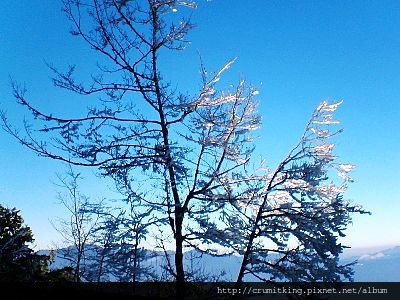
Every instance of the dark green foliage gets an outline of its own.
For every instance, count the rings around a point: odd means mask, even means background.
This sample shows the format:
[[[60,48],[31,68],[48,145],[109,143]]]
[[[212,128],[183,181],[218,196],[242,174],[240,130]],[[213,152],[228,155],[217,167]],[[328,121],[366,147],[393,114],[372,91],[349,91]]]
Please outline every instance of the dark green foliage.
[[[62,270],[51,272],[48,271],[49,256],[36,254],[29,246],[34,241],[31,229],[23,223],[23,219],[16,208],[9,209],[0,205],[0,282],[7,282],[22,281],[26,282],[39,281],[51,281],[68,280],[68,270]]]

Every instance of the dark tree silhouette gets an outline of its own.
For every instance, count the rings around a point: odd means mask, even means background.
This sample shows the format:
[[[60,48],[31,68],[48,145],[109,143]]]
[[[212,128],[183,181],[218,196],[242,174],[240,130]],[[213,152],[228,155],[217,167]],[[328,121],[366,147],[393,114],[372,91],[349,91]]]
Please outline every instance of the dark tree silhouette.
[[[36,254],[31,248],[30,244],[34,241],[31,229],[27,226],[23,224],[23,220],[19,213],[16,209],[10,209],[0,205],[0,281],[6,281],[10,282],[15,281],[47,281],[48,265],[49,256]]]
[[[337,237],[343,234],[352,212],[363,212],[361,208],[344,201],[341,194],[345,191],[353,165],[338,162],[332,152],[333,144],[330,139],[341,131],[328,130],[338,123],[332,116],[339,104],[320,103],[299,142],[273,171],[262,165],[251,168],[250,159],[254,147],[252,132],[260,126],[260,117],[257,113],[257,91],[243,80],[227,91],[218,91],[220,78],[235,60],[228,61],[218,72],[210,73],[201,65],[201,81],[199,91],[192,95],[177,92],[162,74],[160,62],[166,52],[183,50],[187,44],[186,35],[193,26],[187,18],[179,18],[179,11],[195,7],[194,1],[165,0],[131,1],[101,0],[64,0],[64,10],[73,27],[71,33],[80,38],[101,58],[98,74],[91,74],[92,81],[83,83],[77,79],[74,65],[63,72],[52,66],[55,86],[83,96],[97,95],[98,99],[82,117],[56,116],[38,109],[27,99],[25,90],[14,84],[13,89],[16,100],[31,112],[39,128],[25,122],[24,133],[18,132],[2,113],[4,128],[24,145],[40,155],[75,165],[99,168],[104,176],[111,176],[132,207],[138,208],[141,213],[151,210],[152,226],[160,231],[152,230],[153,238],[161,246],[174,243],[174,258],[166,254],[167,268],[178,284],[177,297],[184,298],[186,274],[183,262],[183,250],[193,248],[215,255],[237,253],[244,258],[236,280],[243,281],[247,273],[264,280],[282,279],[291,280],[337,280],[340,276],[351,277],[351,268],[338,266],[338,257],[344,246],[339,243]],[[334,180],[336,170],[341,178]]]

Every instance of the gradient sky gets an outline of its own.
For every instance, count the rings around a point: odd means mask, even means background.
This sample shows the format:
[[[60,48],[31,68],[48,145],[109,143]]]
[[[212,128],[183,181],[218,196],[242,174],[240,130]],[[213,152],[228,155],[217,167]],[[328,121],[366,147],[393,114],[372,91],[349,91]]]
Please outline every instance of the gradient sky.
[[[372,212],[371,216],[355,216],[344,242],[353,247],[400,245],[400,191],[400,160],[399,156],[400,138],[400,1],[272,1],[258,0],[246,1],[218,0],[208,1],[202,0],[192,14],[192,20],[198,26],[189,36],[191,43],[186,51],[164,56],[162,66],[168,79],[180,90],[194,92],[199,85],[199,53],[208,69],[215,70],[231,58],[238,57],[237,61],[222,80],[228,84],[243,78],[260,88],[260,112],[263,117],[263,127],[258,133],[257,152],[267,158],[269,165],[274,166],[298,139],[314,107],[322,100],[345,100],[337,114],[345,131],[338,139],[336,152],[342,160],[354,163],[357,167],[353,174],[355,181],[345,196]],[[51,73],[45,65],[45,61],[60,67],[75,64],[85,74],[91,69],[95,58],[84,43],[68,34],[70,25],[62,13],[60,1],[31,0],[27,1],[2,0],[0,6],[0,108],[7,110],[11,120],[22,120],[24,113],[11,96],[10,77],[27,85],[29,99],[45,111],[69,113],[73,101],[84,101],[52,87],[49,77]],[[38,157],[18,144],[12,137],[0,130],[0,203],[20,209],[25,221],[33,230],[38,248],[48,247],[59,238],[49,222],[65,212],[56,200],[57,188],[52,182],[56,181],[55,173],[65,170],[61,163]],[[94,198],[109,195],[110,182],[99,181],[93,177],[94,170],[86,170],[83,190]]]

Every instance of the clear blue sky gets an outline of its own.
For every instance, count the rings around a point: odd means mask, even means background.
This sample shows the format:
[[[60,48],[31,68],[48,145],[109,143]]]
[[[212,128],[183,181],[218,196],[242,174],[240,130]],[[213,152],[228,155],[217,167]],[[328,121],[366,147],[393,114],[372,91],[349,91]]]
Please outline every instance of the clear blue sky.
[[[244,1],[220,0],[202,1],[191,17],[198,27],[190,34],[191,45],[186,51],[167,57],[163,66],[169,79],[180,89],[192,92],[199,84],[199,52],[208,69],[216,69],[232,57],[239,57],[225,78],[226,83],[235,82],[242,77],[260,87],[261,113],[263,117],[263,126],[259,133],[258,150],[273,166],[297,140],[312,110],[322,100],[345,100],[337,114],[345,131],[339,138],[336,150],[343,160],[356,164],[357,168],[353,174],[355,180],[346,196],[372,212],[372,216],[355,217],[345,242],[352,247],[361,247],[387,245],[400,245],[400,170],[400,13],[400,1],[270,1],[260,0]],[[60,67],[76,63],[79,71],[87,72],[95,59],[84,43],[68,34],[69,26],[60,9],[60,1],[46,1],[36,0],[24,1],[2,0],[0,6],[0,106],[9,112],[11,119],[21,119],[24,113],[15,103],[11,95],[9,76],[25,84],[33,102],[47,111],[69,113],[72,101],[82,101],[52,87],[45,61]],[[62,172],[63,168],[60,163],[36,156],[2,131],[0,135],[0,203],[19,208],[27,223],[32,227],[39,247],[47,247],[58,238],[48,221],[62,215],[63,211],[56,201],[55,172]],[[87,170],[84,190],[96,197],[107,194],[107,183],[95,181]]]

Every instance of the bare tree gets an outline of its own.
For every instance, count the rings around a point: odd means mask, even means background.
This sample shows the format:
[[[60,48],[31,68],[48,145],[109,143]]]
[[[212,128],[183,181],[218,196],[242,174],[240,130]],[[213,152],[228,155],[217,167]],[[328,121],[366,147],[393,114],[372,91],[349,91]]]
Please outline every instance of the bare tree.
[[[79,173],[74,172],[70,164],[65,176],[58,175],[61,187],[65,189],[66,193],[59,193],[58,198],[60,202],[68,211],[68,219],[59,218],[55,227],[64,239],[65,247],[60,250],[63,258],[69,261],[74,266],[75,281],[79,282],[83,278],[87,281],[101,282],[110,281],[136,282],[140,278],[149,278],[151,272],[144,266],[140,266],[140,262],[145,258],[145,251],[141,245],[147,232],[147,227],[152,225],[151,218],[152,209],[150,208],[140,213],[133,207],[128,204],[128,212],[125,205],[111,206],[103,199],[95,203],[79,190],[79,182],[82,178]]]
[[[59,218],[54,226],[63,238],[66,247],[61,249],[62,258],[68,260],[72,265],[74,269],[74,280],[80,282],[85,272],[86,252],[93,242],[93,236],[100,218],[88,210],[91,205],[89,197],[81,193],[79,190],[78,182],[81,178],[79,173],[75,173],[70,165],[66,175],[67,176],[57,175],[60,183],[58,185],[66,191],[65,193],[59,192],[58,197],[59,201],[68,211],[68,219]]]
[[[129,196],[129,203],[141,212],[151,208],[152,225],[162,228],[163,238],[169,236],[174,239],[174,259],[169,261],[170,271],[178,284],[177,297],[184,298],[184,283],[186,279],[183,256],[184,249],[195,249],[216,255],[221,254],[219,248],[226,247],[228,253],[238,253],[244,256],[238,279],[239,283],[251,265],[252,274],[272,272],[273,279],[284,275],[293,280],[289,271],[276,272],[292,266],[283,262],[293,260],[295,249],[280,251],[286,244],[280,241],[291,241],[288,235],[296,236],[297,249],[306,257],[309,250],[323,257],[323,252],[319,253],[321,243],[314,242],[318,234],[326,234],[328,243],[336,244],[335,233],[340,233],[348,222],[348,213],[359,209],[343,202],[339,196],[340,190],[336,190],[335,201],[327,208],[322,206],[328,197],[316,188],[326,174],[326,167],[332,165],[332,161],[320,153],[331,151],[328,144],[313,147],[307,144],[321,139],[308,136],[314,127],[308,126],[300,142],[273,172],[262,173],[250,170],[250,159],[253,149],[252,132],[260,126],[256,97],[258,92],[242,80],[235,87],[225,91],[218,91],[219,79],[235,60],[230,60],[218,72],[210,73],[201,65],[202,80],[197,94],[178,93],[162,75],[159,61],[166,52],[185,49],[187,32],[193,27],[189,20],[172,13],[183,7],[195,8],[194,1],[165,0],[131,1],[103,0],[64,0],[64,10],[73,26],[71,33],[86,42],[101,59],[98,65],[99,74],[91,74],[92,82],[85,84],[76,79],[74,65],[63,71],[51,66],[55,76],[53,81],[56,86],[84,96],[98,95],[98,101],[80,118],[63,117],[45,113],[36,107],[27,99],[25,91],[14,84],[13,89],[15,98],[32,113],[40,125],[35,132],[31,124],[25,124],[25,134],[17,131],[9,123],[3,112],[2,117],[5,129],[27,147],[42,156],[81,166],[99,167],[103,175],[113,177],[120,191]],[[285,253],[273,269],[268,264],[258,272],[262,264],[260,259],[271,253]],[[275,242],[278,248],[267,249],[262,245],[265,238]],[[293,200],[291,205],[278,201],[283,194]],[[312,191],[299,185],[300,181],[312,186]],[[342,246],[337,246],[331,255],[335,256]],[[326,276],[321,273],[312,277],[322,279]],[[237,239],[240,227],[246,231]],[[333,272],[340,273],[345,269],[333,268]],[[37,133],[45,134],[45,141],[41,140]],[[326,104],[316,112],[331,107]],[[316,131],[316,135],[324,137],[325,133]],[[329,260],[335,267],[338,261]],[[317,220],[308,224],[306,220]]]
[[[114,239],[116,242],[113,248],[113,260],[111,266],[112,272],[118,281],[127,282],[136,282],[154,279],[155,275],[152,271],[151,266],[146,265],[146,260],[151,259],[152,255],[148,249],[145,249],[142,242],[146,240],[146,235],[150,234],[147,229],[155,223],[151,216],[153,212],[151,208],[141,212],[136,211],[133,207],[129,212],[120,217],[119,227],[117,232],[114,232]]]
[[[89,247],[90,250],[87,256],[85,277],[88,281],[97,283],[110,281],[114,281],[112,267],[114,264],[113,254],[115,246],[115,233],[118,229],[119,220],[115,218],[112,214],[100,212],[91,210],[91,213],[97,213],[101,215],[100,220],[94,231],[93,243]],[[103,206],[99,209],[103,210]]]

